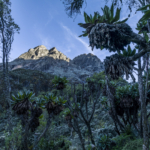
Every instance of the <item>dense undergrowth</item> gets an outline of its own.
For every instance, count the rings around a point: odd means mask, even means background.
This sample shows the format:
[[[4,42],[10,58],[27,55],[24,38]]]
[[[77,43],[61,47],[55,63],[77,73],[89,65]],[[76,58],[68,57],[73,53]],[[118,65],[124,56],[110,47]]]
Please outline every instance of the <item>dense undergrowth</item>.
[[[77,150],[77,146],[74,145],[70,140],[70,136],[72,131],[72,138],[76,137],[76,132],[69,129],[69,132],[64,134],[63,129],[67,124],[65,118],[66,115],[68,115],[67,107],[65,106],[64,110],[60,113],[58,115],[54,116],[50,126],[46,133],[41,139],[38,144],[38,150],[67,150],[71,149]],[[31,76],[26,71],[26,75],[22,76],[22,71],[20,75],[16,73],[11,76],[12,77],[11,81],[14,81],[19,79],[20,80],[18,85],[12,82],[13,90],[11,93],[17,94],[17,92],[23,89],[32,90],[37,93],[32,99],[38,100],[44,98],[45,95],[50,92],[53,93],[54,96],[59,97],[63,95],[66,99],[67,94],[72,104],[73,102],[73,87],[69,83],[65,84],[68,86],[61,91],[56,89],[53,85],[51,81],[54,77],[47,77],[45,80],[43,75],[41,73],[41,79],[44,85],[49,82],[49,87],[43,88],[45,87],[37,87],[37,82],[39,79],[37,75],[34,79],[26,76]],[[94,138],[96,142],[95,150],[131,150],[135,149],[139,150],[142,149],[142,145],[143,141],[138,134],[134,129],[134,127],[128,124],[125,131],[119,135],[110,138],[108,134],[101,134]],[[91,77],[87,79],[87,84],[85,84],[84,90],[92,91],[92,97],[90,92],[88,107],[92,106],[94,102],[92,98],[97,98],[96,97],[98,91],[97,84],[101,84],[103,90],[103,94],[98,101],[100,105],[99,110],[104,110],[102,111],[108,112],[110,105],[107,96],[105,84],[105,79],[104,72],[100,72],[102,73],[96,74],[96,73]],[[21,148],[22,140],[23,135],[21,131],[22,131],[23,127],[21,123],[14,120],[14,124],[13,129],[11,135],[5,132],[5,145],[6,149],[10,149],[10,147],[15,150],[19,150]],[[39,125],[34,133],[34,137],[30,131],[28,139],[29,150],[32,150],[34,141],[43,131],[46,125],[47,121],[48,114],[46,109],[42,108],[43,113],[39,117]],[[117,91],[115,94],[116,98],[123,95],[122,91],[124,90],[126,95],[133,93],[133,88],[130,88],[132,86],[128,82],[121,78],[118,80],[110,82],[110,87],[114,87]],[[77,103],[81,103],[82,91],[82,84],[75,85],[76,89],[75,93],[77,97]],[[84,140],[90,142],[85,146],[88,150],[92,149],[92,144],[89,138],[89,134],[87,130],[87,134],[83,134]],[[105,128],[105,123],[109,120],[101,120],[99,125],[95,125],[94,130],[98,129]],[[138,96],[138,91],[136,87],[133,95],[134,96]],[[28,78],[28,82],[31,80],[30,84],[26,83],[27,86],[23,87],[23,85]],[[138,113],[138,120],[140,116],[140,110]],[[31,83],[34,86],[31,89]],[[99,115],[95,114],[94,113],[94,117]],[[14,115],[13,119],[18,116]],[[93,82],[93,86],[89,84]],[[125,90],[121,87],[125,87],[126,86]]]

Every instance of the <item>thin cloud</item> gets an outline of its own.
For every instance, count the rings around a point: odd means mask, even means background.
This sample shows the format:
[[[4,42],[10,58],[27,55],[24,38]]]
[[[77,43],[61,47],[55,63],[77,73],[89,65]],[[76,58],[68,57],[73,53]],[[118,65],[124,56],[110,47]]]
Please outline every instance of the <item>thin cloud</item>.
[[[65,26],[61,23],[59,23],[64,30],[66,30],[69,35],[76,39],[80,42],[85,46],[86,50],[93,54],[95,54],[90,50],[92,49],[87,47],[89,47],[89,44],[88,44],[83,40],[80,38],[67,27]]]
[[[53,18],[53,14],[52,16],[51,12],[48,13],[49,18],[47,22],[44,26],[46,27],[52,20]]]
[[[54,40],[49,37],[46,37],[41,34],[38,34],[39,39],[40,37],[41,43],[40,45],[44,45],[47,49],[49,49],[54,46],[52,46],[53,41]]]
[[[45,27],[49,24],[51,20],[48,20],[46,24],[43,26]]]

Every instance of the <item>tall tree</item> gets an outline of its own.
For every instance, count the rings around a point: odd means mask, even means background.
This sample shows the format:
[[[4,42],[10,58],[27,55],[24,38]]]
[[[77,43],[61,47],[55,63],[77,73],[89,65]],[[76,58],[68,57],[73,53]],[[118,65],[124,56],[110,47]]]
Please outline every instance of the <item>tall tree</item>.
[[[148,51],[145,51],[145,53],[141,52],[143,51],[142,47],[139,47],[139,51],[138,51],[137,55],[133,56],[132,59],[133,60],[134,58],[134,60],[138,58],[138,70],[137,68],[138,74],[138,81],[140,97],[141,105],[141,119],[143,127],[143,135],[144,139],[143,150],[147,150],[149,146],[149,138],[147,134],[148,132],[148,122],[147,117],[146,100],[147,87],[147,83],[146,81],[145,90],[145,94],[144,92],[144,88],[142,78],[142,72],[144,71],[146,62],[147,55]],[[69,17],[73,17],[71,16],[76,13],[80,13],[80,8],[81,10],[84,1],[82,0],[65,0],[65,1],[69,2],[64,4],[66,5],[70,5],[70,6],[66,8],[66,11],[70,10],[70,12],[68,15]],[[130,9],[130,13],[131,13],[132,12],[131,7],[135,6],[133,5],[138,5],[138,8],[144,6],[148,4],[150,4],[150,0],[129,0],[131,1],[126,0],[126,4],[128,4],[128,8]],[[115,7],[120,1],[121,5],[123,5],[122,0],[113,0],[113,3]],[[90,21],[89,29],[88,27],[87,31],[91,31],[91,29],[95,26],[97,22],[92,24]],[[146,31],[150,33],[150,29],[149,27],[150,23],[150,19],[147,20],[147,24],[148,30]],[[143,56],[143,65],[141,68],[141,56]],[[80,36],[85,36],[90,35],[86,33],[88,32],[84,32],[84,34]],[[86,24],[84,27],[84,25],[81,27],[87,28]],[[94,45],[90,45],[92,46],[92,51]],[[109,0],[106,0],[106,4],[108,1]],[[90,18],[90,17],[86,19],[89,20]],[[128,17],[130,17],[130,14],[129,15]],[[143,11],[142,11],[143,13],[145,12]],[[133,40],[134,42],[136,41],[134,40]],[[140,45],[140,43],[137,44]],[[148,78],[147,79],[148,81]]]
[[[87,30],[83,33],[85,33],[89,36],[90,46],[92,47],[92,51],[94,47],[103,49],[104,48],[109,49],[109,51],[118,52],[123,49],[124,46],[129,45],[131,41],[137,44],[139,52],[132,56],[124,58],[120,58],[122,65],[118,64],[116,64],[117,60],[119,60],[119,56],[115,55],[116,56],[111,56],[110,55],[111,59],[106,58],[104,62],[105,64],[105,70],[107,85],[108,83],[109,79],[108,81],[107,75],[113,76],[113,79],[117,77],[119,74],[119,76],[125,73],[128,79],[128,74],[132,75],[132,68],[134,64],[132,61],[134,61],[138,59],[138,81],[140,97],[141,105],[141,109],[143,128],[143,137],[144,139],[143,150],[148,150],[149,146],[148,127],[146,103],[146,97],[144,91],[143,83],[142,78],[142,72],[144,71],[146,62],[146,56],[149,51],[150,51],[149,46],[148,40],[144,32],[144,39],[141,38],[141,36],[133,32],[130,27],[126,24],[123,23],[125,22],[113,23],[119,18],[117,14],[114,19],[113,16],[113,5],[110,11],[108,9],[107,5],[105,9],[104,7],[104,15],[99,17],[98,20],[95,24],[91,23],[79,24],[79,25]],[[109,88],[108,84],[107,87],[109,99],[112,107],[112,111],[114,115],[115,113],[116,114],[114,107],[114,97],[111,93],[109,89]],[[147,21],[148,26],[149,26],[148,13],[148,12],[143,16],[143,20]],[[116,115],[113,116],[116,123],[117,121],[121,129],[122,128],[123,128],[122,124],[119,121],[116,116]],[[116,26],[118,26],[119,32],[118,36],[116,36],[118,32],[115,30]],[[143,55],[143,65],[141,68],[141,61],[140,59]],[[126,28],[127,29],[128,27],[128,31],[125,32],[122,30]],[[112,33],[115,33],[116,38],[115,37],[111,38],[112,35],[115,35]],[[124,41],[118,41],[119,37]],[[130,62],[133,65],[126,65]],[[117,9],[119,15],[120,11],[117,7]],[[118,42],[116,44],[115,42],[115,38]],[[122,68],[121,70],[115,69],[117,68]],[[144,5],[141,6],[145,6],[145,3],[140,3]],[[86,15],[85,17],[86,19],[86,16],[88,21],[89,19]],[[143,10],[143,12],[147,11],[148,10]],[[143,23],[141,18],[140,20],[142,21],[139,21]],[[107,23],[104,25],[103,27],[103,23]],[[126,62],[125,59],[129,59]],[[145,90],[147,90],[147,87],[145,87]],[[122,25],[117,25],[117,24],[121,24]],[[128,40],[125,38],[129,38]],[[123,67],[119,67],[119,65],[121,66]],[[122,69],[124,70],[122,73]],[[102,31],[103,28],[103,33]],[[105,30],[105,35],[104,33]]]
[[[148,126],[148,122],[147,111],[146,104],[147,90],[148,74],[148,61],[147,61],[148,57],[148,53],[146,53],[143,57],[143,66],[141,66],[141,58],[138,59],[138,80],[139,90],[141,106],[141,116],[140,121],[141,133],[144,141],[143,146],[143,150],[148,150],[149,148],[149,143]],[[145,87],[143,86],[142,73],[144,71],[146,64],[147,62],[147,67],[146,70],[147,74]],[[150,4],[150,0],[138,0],[142,6],[143,8],[146,5]],[[150,26],[149,22],[150,24],[150,19],[147,20],[146,17],[145,19],[147,22],[146,26],[147,28],[147,32],[150,33],[150,27],[148,26]],[[135,0],[134,1],[130,1],[129,6],[128,6],[130,10],[130,12],[132,12],[131,8],[131,4],[135,4]],[[146,15],[147,10],[144,10],[141,12],[145,13],[145,17]],[[141,46],[139,50],[138,52],[142,51],[141,50]],[[147,18],[149,18],[148,16]],[[144,91],[145,89],[145,93]],[[143,35],[144,37],[144,34]]]
[[[9,9],[9,7],[11,4],[12,3],[8,0],[0,0],[0,31],[2,47],[3,57],[3,78],[1,79],[3,84],[2,83],[3,89],[3,99],[4,109],[9,109],[5,111],[7,112],[6,114],[8,118],[8,114],[9,116],[8,120],[10,121],[11,117],[10,114],[11,116],[10,93],[10,86],[9,79],[8,68],[8,64],[9,56],[11,48],[11,45],[14,39],[13,37],[16,30],[19,33],[18,31],[20,30],[19,26],[16,24],[14,22],[10,14],[11,13],[11,9]],[[11,126],[12,125],[8,126],[11,127]]]

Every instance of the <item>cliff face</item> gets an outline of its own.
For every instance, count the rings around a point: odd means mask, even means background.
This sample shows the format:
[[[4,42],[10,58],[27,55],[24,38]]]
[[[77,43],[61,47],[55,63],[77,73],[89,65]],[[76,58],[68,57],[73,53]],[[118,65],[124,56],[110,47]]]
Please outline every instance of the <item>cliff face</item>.
[[[99,69],[97,68],[104,69],[103,63],[101,61],[98,57],[90,53],[88,54],[82,54],[74,58],[71,62],[72,63],[76,65],[81,67],[83,70],[83,68],[92,67],[94,72],[94,68],[95,70]]]
[[[35,60],[39,59],[43,57],[44,57],[48,56],[46,57],[51,57],[55,59],[57,59],[64,60],[68,62],[71,60],[64,55],[64,54],[59,51],[54,47],[49,50],[43,45],[39,46],[38,46],[32,49],[32,48],[28,50],[29,51],[19,56],[18,59],[21,58],[25,59],[26,60],[32,60],[30,59]]]
[[[72,60],[59,51],[54,47],[49,50],[43,45],[41,45],[32,49],[32,48],[28,50],[29,51],[19,56],[18,58],[11,62],[9,62],[9,69],[10,71],[13,70],[20,68],[34,70],[42,71],[48,73],[62,77],[64,77],[64,76],[69,80],[73,80],[82,81],[86,79],[88,77],[93,75],[95,71],[96,72],[100,72],[104,70],[104,68],[103,64],[100,59],[96,56],[90,53],[86,55],[87,54],[83,54],[76,57]],[[0,65],[0,70],[2,70],[2,62]]]

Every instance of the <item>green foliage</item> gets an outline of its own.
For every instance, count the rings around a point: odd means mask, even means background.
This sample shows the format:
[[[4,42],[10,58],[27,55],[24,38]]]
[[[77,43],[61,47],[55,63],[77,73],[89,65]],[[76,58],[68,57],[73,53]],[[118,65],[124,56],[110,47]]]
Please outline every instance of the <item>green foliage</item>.
[[[147,34],[148,33],[144,31],[144,33],[143,31],[144,37],[147,43],[150,43],[149,38]]]
[[[114,80],[111,82],[110,80],[110,84],[114,84],[115,86],[118,85],[116,86],[120,85],[124,84],[122,85],[127,84],[129,83],[124,79],[121,77],[120,76],[118,80]]]
[[[132,50],[131,49],[130,45],[128,45],[128,48],[123,50],[123,53],[121,53],[117,51],[119,55],[126,56],[127,57],[135,55],[136,51],[136,49]]]
[[[138,34],[142,34],[142,28],[144,28],[144,27],[147,23],[147,21],[142,21],[141,23],[141,21],[137,23],[137,27],[136,30],[139,30]]]
[[[136,139],[138,140],[130,141],[124,146],[122,150],[141,150],[142,148],[143,143],[143,139]]]
[[[73,116],[69,113],[71,113],[70,109],[68,108],[67,108],[63,110],[62,114],[65,116],[66,116],[70,114],[73,119]]]
[[[62,105],[66,105],[64,104],[68,101],[66,100],[64,100],[64,98],[60,96],[58,97],[54,96],[54,94],[50,92],[47,92],[47,94],[41,98],[37,98],[36,101],[39,106],[39,107],[44,108],[45,108],[45,104],[49,102],[53,102],[55,104]]]
[[[139,97],[138,84],[137,83],[133,85],[128,85],[122,86],[124,87],[118,86],[116,89],[116,96],[115,94],[116,99],[119,99],[124,97],[131,96],[133,98],[137,97],[138,95]]]
[[[44,96],[44,98],[46,101],[47,102],[51,101],[52,102],[55,104],[63,104],[64,105],[67,101],[68,100],[64,100],[64,98],[60,96],[59,97],[55,97],[53,93],[46,93],[48,94]]]
[[[42,138],[41,139],[38,145],[39,145],[39,150],[57,150],[55,149],[64,150],[68,150],[70,145],[71,145],[71,142],[67,140],[66,140],[64,136],[60,136],[62,137],[53,140],[45,139],[44,137]],[[61,146],[61,145],[63,141],[64,140],[65,145],[62,149]]]
[[[110,9],[109,8],[109,7],[105,5],[104,9],[102,8],[101,8],[103,12],[103,16],[101,16],[98,12],[94,12],[94,16],[92,17],[91,13],[90,16],[90,18],[84,11],[84,19],[86,23],[85,24],[81,23],[77,24],[81,27],[85,28],[87,30],[85,31],[81,31],[85,34],[83,34],[78,37],[84,36],[84,37],[88,35],[93,27],[98,23],[116,24],[120,24],[125,22],[129,19],[127,18],[121,21],[117,21],[120,19],[120,15],[121,7],[119,10],[118,7],[114,18],[114,7],[113,2]],[[101,51],[103,48],[104,47],[101,47]]]
[[[72,107],[74,107],[72,108],[77,110],[79,108],[80,110],[80,103],[75,103],[77,104],[73,103]]]
[[[87,81],[92,81],[99,84],[102,84],[102,88],[106,85],[105,78],[105,74],[103,70],[102,72],[98,73],[96,73],[92,76],[89,78],[87,78]],[[123,84],[127,84],[128,82],[122,78],[120,76],[118,80],[116,80],[110,81],[110,85],[117,87],[119,85]]]
[[[37,128],[41,129],[44,125],[45,128],[46,124],[46,121],[43,114],[39,117],[40,126]]]
[[[92,76],[91,77],[95,80],[105,79],[105,75],[104,71],[101,72],[92,74],[94,75]]]
[[[143,33],[144,35],[144,37],[147,43],[150,43],[149,38],[147,34],[148,31],[143,29],[145,28],[144,27],[147,23],[147,21],[150,17],[150,10],[148,10],[146,9],[150,7],[150,5],[145,5],[147,6],[144,6],[138,9],[137,11],[141,11],[145,13],[141,19],[139,21],[137,25],[137,28],[135,29],[140,30],[138,34],[139,34]]]
[[[25,90],[18,92],[16,96],[13,94],[12,95],[12,99],[14,100],[11,100],[12,105],[13,105],[27,98],[28,100],[32,100],[35,94],[32,94],[34,93],[27,90],[23,89]]]
[[[98,150],[106,150],[106,148],[110,149],[111,144],[111,140],[109,136],[107,135],[108,136],[104,135],[100,135],[99,138],[97,145]]]
[[[38,96],[39,98],[44,97],[44,94],[45,96],[47,92],[41,91],[43,92],[40,92]]]
[[[110,80],[110,85],[116,88],[117,86],[117,80],[112,80],[111,82]]]
[[[106,96],[103,96],[100,101],[101,104],[104,105],[105,109],[108,110],[109,110],[109,108],[108,103],[107,105],[108,100]]]
[[[100,84],[98,83],[103,83],[105,79],[105,75],[103,70],[102,72],[98,73],[94,73],[91,77],[87,78],[86,77],[86,82],[91,82],[96,83]]]
[[[56,98],[57,97],[53,95],[55,94],[48,92],[50,93],[47,93],[44,97],[45,101],[48,102],[53,102]]]
[[[132,127],[129,125],[127,125],[124,130],[123,133],[123,134],[128,135],[130,135],[130,137],[133,141],[135,139],[135,135],[133,131],[133,127]]]
[[[93,149],[91,144],[87,146],[87,150],[92,150]]]
[[[104,14],[102,17],[102,20],[104,21],[101,21],[109,24],[114,24],[112,23],[116,24],[120,24],[125,22],[129,19],[127,18],[121,21],[117,21],[120,19],[120,15],[121,7],[119,10],[118,7],[114,18],[114,7],[113,2],[110,9],[109,8],[109,7],[105,5],[104,9],[102,8],[101,8]]]
[[[141,19],[140,18],[139,22],[142,21],[147,21],[150,17],[150,10],[148,10],[146,9],[150,7],[150,5],[147,5],[142,7],[136,10],[139,11],[143,11],[145,13]]]
[[[42,109],[46,108],[45,107],[45,102],[46,102],[44,98],[42,96],[41,98],[37,97],[36,98],[35,97],[33,101],[32,99],[32,102],[35,101],[38,107]]]
[[[8,7],[12,4],[7,2],[10,2],[7,0],[3,1],[1,0],[0,3],[0,8],[4,8],[0,10],[0,17],[3,18],[3,21],[8,23],[7,24],[6,26],[4,23],[3,28],[7,29],[6,30],[6,34],[11,35],[9,36],[13,36],[13,32],[17,31],[17,33],[19,33],[20,27],[16,24],[15,24],[14,20],[11,15],[11,9]],[[13,42],[12,40],[11,43]],[[1,30],[2,32],[2,29]]]
[[[71,109],[67,108],[63,110],[63,114],[66,115],[70,114],[70,110]]]
[[[122,149],[126,144],[127,143],[131,140],[131,138],[130,140],[131,135],[127,135],[125,133],[121,134],[121,135],[111,139],[116,142],[117,145],[116,146],[111,149],[113,150],[122,150]]]
[[[122,150],[125,145],[130,142],[136,139],[136,136],[134,132],[132,127],[129,125],[127,125],[124,130],[122,134],[121,132],[121,135],[111,139],[117,143],[117,145],[111,150]]]
[[[102,85],[101,88],[101,89],[104,88],[104,87],[106,84],[105,80],[99,80],[98,83]]]
[[[52,79],[52,83],[56,86],[60,85],[59,84],[59,83],[63,83],[64,85],[64,87],[66,87],[66,83],[68,83],[68,80],[66,80],[66,77],[60,78],[62,77],[55,76],[53,80]]]
[[[99,16],[98,12],[94,12],[94,16],[92,17],[91,13],[89,17],[86,13],[85,11],[84,13],[84,19],[86,23],[88,23],[95,24],[97,19],[99,18]],[[83,37],[81,36],[85,37],[89,34],[85,31],[81,31],[85,34],[83,34],[78,37]],[[79,24],[82,28],[83,23],[78,23],[78,26]]]
[[[65,108],[62,113],[65,117],[66,116],[70,114],[72,113],[71,112],[69,108]],[[74,104],[76,103],[73,103],[72,106],[73,109],[77,111],[78,111],[78,108],[80,108],[80,104],[78,103]],[[71,114],[72,117],[73,119],[73,116]]]
[[[5,139],[5,144],[6,150],[15,149],[16,149],[21,146],[21,142],[22,136],[21,138],[22,131],[22,127],[21,122],[20,120],[17,124],[17,126],[12,129],[12,133],[10,135],[9,133],[4,131]]]
[[[56,96],[57,94],[57,97],[59,93],[57,89],[53,89],[52,91],[51,89],[51,93],[55,94],[53,95]],[[67,87],[68,87],[68,86],[67,85]]]

